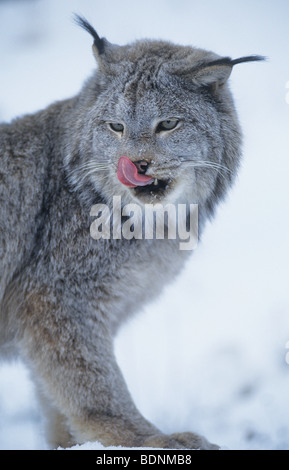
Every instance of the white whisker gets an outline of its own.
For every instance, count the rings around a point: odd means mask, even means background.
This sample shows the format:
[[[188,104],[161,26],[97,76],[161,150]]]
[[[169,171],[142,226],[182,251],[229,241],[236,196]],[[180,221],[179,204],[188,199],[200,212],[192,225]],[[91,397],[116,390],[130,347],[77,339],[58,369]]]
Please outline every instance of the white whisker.
[[[92,168],[99,169],[108,169],[108,166],[103,164],[96,164],[93,162],[88,162],[76,168],[75,171],[79,171]]]
[[[112,162],[100,162],[93,160],[88,160],[70,171],[70,180],[76,188],[80,188],[86,179],[94,175],[97,177],[98,181],[106,182],[106,177],[105,173],[107,173],[112,166]]]
[[[216,162],[206,161],[199,161],[187,160],[183,159],[182,162],[186,164],[186,166],[194,167],[199,168],[210,168],[218,171],[221,173],[232,174],[231,170],[225,166]]]

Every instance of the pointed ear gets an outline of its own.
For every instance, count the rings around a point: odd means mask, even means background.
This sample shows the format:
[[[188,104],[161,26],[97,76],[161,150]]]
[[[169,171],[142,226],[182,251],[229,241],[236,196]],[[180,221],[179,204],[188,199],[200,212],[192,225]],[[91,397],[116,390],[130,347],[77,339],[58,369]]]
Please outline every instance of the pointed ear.
[[[237,64],[245,62],[260,61],[266,59],[261,56],[248,56],[233,60],[227,57],[215,60],[205,64],[196,69],[195,70],[192,75],[193,82],[201,86],[208,86],[212,85],[215,92],[220,87],[224,85],[228,79],[232,71],[233,66]]]
[[[195,71],[192,78],[194,83],[201,86],[217,85],[218,87],[223,85],[228,79],[231,73],[232,69],[232,65],[225,63],[210,63],[205,65],[199,69]]]

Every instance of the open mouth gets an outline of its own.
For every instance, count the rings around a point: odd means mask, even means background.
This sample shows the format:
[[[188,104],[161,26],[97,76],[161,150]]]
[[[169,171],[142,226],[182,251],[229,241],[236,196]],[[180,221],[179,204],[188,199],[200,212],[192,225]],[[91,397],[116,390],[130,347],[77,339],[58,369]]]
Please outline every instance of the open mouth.
[[[143,186],[138,186],[133,189],[134,192],[137,196],[142,195],[144,195],[163,196],[169,186],[169,182],[168,180],[164,180],[154,179],[154,182],[150,184]]]
[[[169,185],[169,181],[156,178],[150,175],[146,175],[144,171],[140,172],[135,164],[126,156],[122,156],[119,160],[117,170],[117,176],[120,182],[126,186],[132,188],[137,196],[143,195],[162,196],[168,188]]]

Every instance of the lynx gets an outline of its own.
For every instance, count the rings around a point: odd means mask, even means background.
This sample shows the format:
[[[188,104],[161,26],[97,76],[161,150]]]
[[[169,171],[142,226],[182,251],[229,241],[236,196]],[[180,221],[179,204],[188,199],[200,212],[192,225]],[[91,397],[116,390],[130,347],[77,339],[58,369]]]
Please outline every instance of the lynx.
[[[101,203],[112,209],[113,197],[120,196],[122,205],[136,203],[143,207],[148,204],[198,204],[199,235],[234,181],[241,157],[241,132],[227,81],[234,66],[239,63],[260,60],[261,56],[249,56],[234,60],[203,50],[155,40],[140,40],[125,46],[115,45],[100,37],[86,19],[78,16],[76,22],[93,37],[93,51],[98,66],[77,96],[54,104],[34,114],[22,117],[0,125],[0,325],[0,353],[5,358],[20,356],[30,369],[47,422],[47,440],[53,449],[96,440],[106,446],[219,449],[204,438],[190,432],[166,435],[145,419],[134,405],[114,356],[113,339],[123,322],[158,295],[164,286],[176,277],[190,255],[190,250],[179,250],[179,237],[159,239],[102,237],[96,240],[90,235],[91,207]],[[128,218],[122,215],[121,224]]]

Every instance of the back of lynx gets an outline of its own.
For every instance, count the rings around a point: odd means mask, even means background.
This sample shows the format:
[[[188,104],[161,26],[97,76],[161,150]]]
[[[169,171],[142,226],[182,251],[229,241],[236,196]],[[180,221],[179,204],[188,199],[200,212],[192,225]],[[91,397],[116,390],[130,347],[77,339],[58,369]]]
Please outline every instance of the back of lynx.
[[[114,356],[113,337],[123,321],[160,293],[164,285],[172,281],[182,268],[189,255],[187,250],[180,250],[178,238],[153,239],[104,237],[96,240],[90,236],[91,207],[101,203],[112,210],[113,196],[119,196],[122,206],[133,203],[144,209],[147,204],[187,204],[198,204],[200,233],[233,182],[238,168],[241,150],[241,133],[227,81],[233,67],[240,62],[262,59],[256,56],[234,60],[220,57],[211,52],[160,41],[144,40],[120,47],[100,38],[86,19],[78,17],[78,23],[94,37],[93,50],[98,68],[76,97],[54,104],[35,114],[22,117],[0,127],[0,351],[3,358],[20,355],[31,371],[47,421],[47,437],[52,447],[67,446],[88,441],[100,441],[103,445],[146,446],[170,448],[218,449],[204,438],[190,432],[166,435],[142,417],[132,401]],[[190,218],[189,210],[183,217]]]

